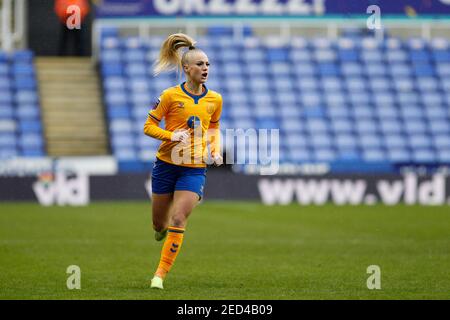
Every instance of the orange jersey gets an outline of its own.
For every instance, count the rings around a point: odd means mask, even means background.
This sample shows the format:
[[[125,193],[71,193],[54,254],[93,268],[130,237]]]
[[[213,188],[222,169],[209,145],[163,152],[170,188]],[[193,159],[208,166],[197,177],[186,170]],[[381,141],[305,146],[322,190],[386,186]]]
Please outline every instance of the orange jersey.
[[[201,95],[195,95],[186,90],[185,83],[164,90],[157,103],[154,108],[150,111],[146,122],[144,126],[144,133],[152,137],[163,141],[159,148],[156,156],[161,160],[170,163],[190,167],[205,167],[206,164],[204,160],[207,149],[208,141],[211,154],[218,152],[220,147],[219,130],[219,124],[222,108],[222,98],[220,94],[216,92],[203,87],[204,91]],[[188,145],[183,145],[179,142],[175,142],[171,141],[173,131],[180,129],[185,129],[190,131],[191,135],[190,141]],[[165,118],[165,128],[163,129],[158,126],[160,121]],[[180,157],[184,160],[180,164]]]

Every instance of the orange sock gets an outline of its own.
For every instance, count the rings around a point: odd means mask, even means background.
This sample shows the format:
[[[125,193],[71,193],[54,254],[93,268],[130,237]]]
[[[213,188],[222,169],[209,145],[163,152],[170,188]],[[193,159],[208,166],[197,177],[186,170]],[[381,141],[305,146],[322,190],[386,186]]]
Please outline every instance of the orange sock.
[[[185,229],[177,227],[169,227],[167,237],[162,248],[160,261],[157,270],[154,274],[164,279],[166,275],[170,270],[177,256],[182,244]]]

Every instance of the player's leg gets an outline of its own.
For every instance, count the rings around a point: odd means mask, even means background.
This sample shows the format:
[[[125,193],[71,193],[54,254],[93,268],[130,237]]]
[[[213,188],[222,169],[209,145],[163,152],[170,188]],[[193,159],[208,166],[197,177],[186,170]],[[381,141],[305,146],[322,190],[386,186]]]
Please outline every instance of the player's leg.
[[[168,229],[167,236],[161,252],[161,259],[154,277],[152,281],[152,287],[162,288],[162,282],[173,265],[180,250],[183,242],[185,228],[187,220],[193,209],[197,205],[199,198],[198,194],[190,191],[175,191],[171,213],[171,223]]]
[[[157,160],[154,165],[152,172],[152,213],[153,227],[155,231],[155,239],[158,241],[164,239],[170,220],[170,207],[173,199],[173,195],[178,175],[178,173],[175,166],[164,162],[160,160]]]
[[[198,194],[194,192],[190,191],[180,190],[176,190],[174,194],[173,204],[172,207],[170,221],[170,225],[176,228],[185,229],[187,222],[187,220],[190,215],[195,207],[199,202],[200,198]]]
[[[164,244],[159,265],[152,282],[152,287],[162,288],[163,280],[172,267],[181,248],[183,241],[184,233],[188,218],[194,208],[202,197],[205,180],[205,171],[196,169],[186,169],[186,172],[178,180],[175,189],[171,210],[171,222],[168,231],[167,237]]]
[[[158,242],[165,238],[169,224],[170,220],[170,209],[172,204],[173,198],[173,193],[163,194],[158,194],[152,193],[152,214],[153,228],[155,231],[155,238]]]

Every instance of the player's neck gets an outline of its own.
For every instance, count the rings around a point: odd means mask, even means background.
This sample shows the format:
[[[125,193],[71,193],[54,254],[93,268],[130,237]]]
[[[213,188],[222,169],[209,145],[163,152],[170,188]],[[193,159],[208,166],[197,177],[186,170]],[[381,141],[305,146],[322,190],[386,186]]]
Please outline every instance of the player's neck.
[[[186,80],[185,86],[186,90],[190,91],[188,92],[194,95],[200,95],[203,93],[204,89],[203,85],[201,83],[197,83],[191,82],[188,80],[187,82]]]

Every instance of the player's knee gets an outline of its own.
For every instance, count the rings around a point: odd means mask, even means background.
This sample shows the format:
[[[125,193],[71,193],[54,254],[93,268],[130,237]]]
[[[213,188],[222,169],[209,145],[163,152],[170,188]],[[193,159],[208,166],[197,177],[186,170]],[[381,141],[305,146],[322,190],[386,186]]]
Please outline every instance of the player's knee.
[[[172,217],[172,225],[176,227],[182,227],[180,228],[185,227],[188,214],[187,214],[183,212],[175,212],[173,216]]]

